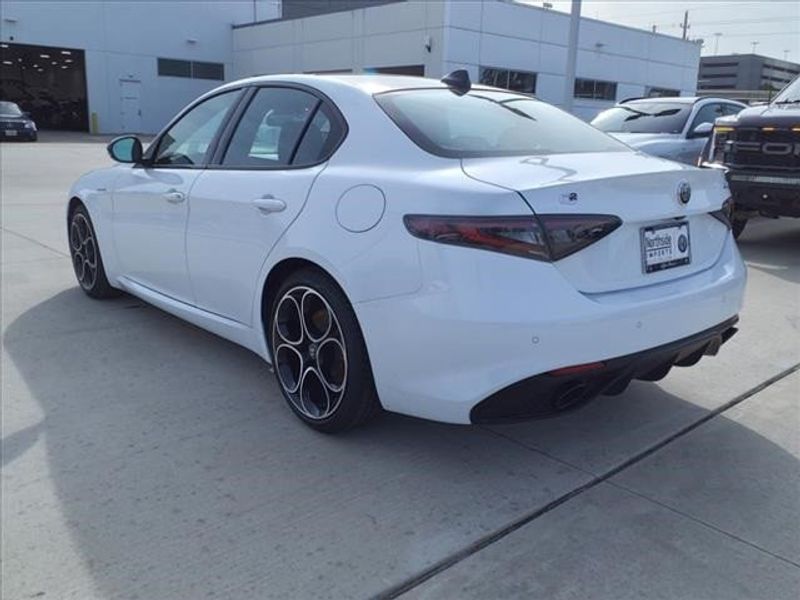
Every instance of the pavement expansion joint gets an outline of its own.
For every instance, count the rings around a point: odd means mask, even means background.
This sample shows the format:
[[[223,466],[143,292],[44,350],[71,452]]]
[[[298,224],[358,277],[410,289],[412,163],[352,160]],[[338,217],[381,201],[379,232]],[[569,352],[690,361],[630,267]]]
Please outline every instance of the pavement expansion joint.
[[[611,469],[541,507],[521,517],[502,528],[483,537],[438,562],[414,576],[376,595],[375,599],[386,600],[397,598],[419,586],[426,581],[456,565],[572,499],[607,481],[618,474],[643,460],[668,445],[781,380],[800,370],[799,362],[744,392],[721,406],[711,411],[664,439],[654,444]],[[695,521],[712,528],[792,565],[800,567],[794,563],[706,523],[701,522],[687,515],[682,515]],[[534,452],[539,450],[525,446]],[[679,512],[667,507],[674,512]]]

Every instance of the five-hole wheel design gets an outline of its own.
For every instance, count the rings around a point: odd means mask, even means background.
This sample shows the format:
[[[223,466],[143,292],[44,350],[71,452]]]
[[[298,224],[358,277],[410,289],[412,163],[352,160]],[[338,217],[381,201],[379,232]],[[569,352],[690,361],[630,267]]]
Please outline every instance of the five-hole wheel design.
[[[296,286],[285,292],[278,301],[275,311],[271,338],[275,369],[281,386],[296,410],[308,419],[323,420],[334,414],[341,403],[347,383],[348,367],[347,351],[343,332],[333,308],[318,291],[306,286]]]

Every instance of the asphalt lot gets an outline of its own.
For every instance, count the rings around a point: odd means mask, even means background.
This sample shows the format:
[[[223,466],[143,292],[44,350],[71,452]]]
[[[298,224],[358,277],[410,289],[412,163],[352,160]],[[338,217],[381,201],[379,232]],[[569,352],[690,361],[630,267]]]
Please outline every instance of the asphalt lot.
[[[676,369],[660,384],[636,383],[623,396],[603,398],[568,417],[501,427],[448,426],[387,414],[370,427],[334,438],[304,428],[287,409],[269,370],[255,355],[127,296],[107,303],[90,300],[76,287],[67,253],[64,210],[68,186],[80,173],[108,162],[102,141],[80,136],[44,134],[38,144],[0,144],[2,211],[2,593],[3,600],[122,598],[148,600],[215,598],[358,598],[401,594],[415,598],[535,598],[796,599],[800,593],[800,267],[800,220],[751,222],[740,244],[749,266],[749,286],[739,332],[716,358],[705,359],[693,369]]]

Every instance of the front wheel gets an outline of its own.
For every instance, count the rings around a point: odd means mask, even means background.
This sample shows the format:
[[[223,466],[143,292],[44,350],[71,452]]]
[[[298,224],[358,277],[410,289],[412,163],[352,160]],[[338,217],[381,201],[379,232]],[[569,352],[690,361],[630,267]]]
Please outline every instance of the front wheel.
[[[380,409],[365,343],[355,314],[347,298],[329,277],[314,269],[304,269],[291,274],[282,284],[270,310],[270,342],[273,365],[280,388],[292,411],[306,424],[319,431],[330,433],[343,431],[362,424],[374,416]]]
[[[106,276],[96,235],[89,214],[85,207],[81,205],[76,208],[70,216],[68,232],[70,251],[74,271],[80,286],[87,295],[94,298],[101,299],[114,297],[119,295],[120,291],[110,286]]]

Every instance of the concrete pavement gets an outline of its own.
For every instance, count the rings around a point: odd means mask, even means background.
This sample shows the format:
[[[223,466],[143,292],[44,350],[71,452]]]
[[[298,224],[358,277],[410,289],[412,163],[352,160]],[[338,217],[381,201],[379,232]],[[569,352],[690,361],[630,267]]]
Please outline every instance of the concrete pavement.
[[[76,287],[67,255],[63,210],[69,183],[83,171],[108,163],[102,141],[44,134],[39,144],[0,144],[2,219],[3,598],[357,598],[405,593],[410,597],[643,598],[795,598],[800,590],[800,413],[800,374],[788,374],[800,361],[800,221],[754,221],[740,243],[749,265],[750,281],[740,332],[718,356],[690,369],[676,369],[659,385],[638,383],[620,397],[606,398],[563,418],[503,427],[456,427],[387,415],[368,428],[337,438],[309,432],[289,413],[266,366],[256,356],[127,296],[107,303],[89,300]]]

